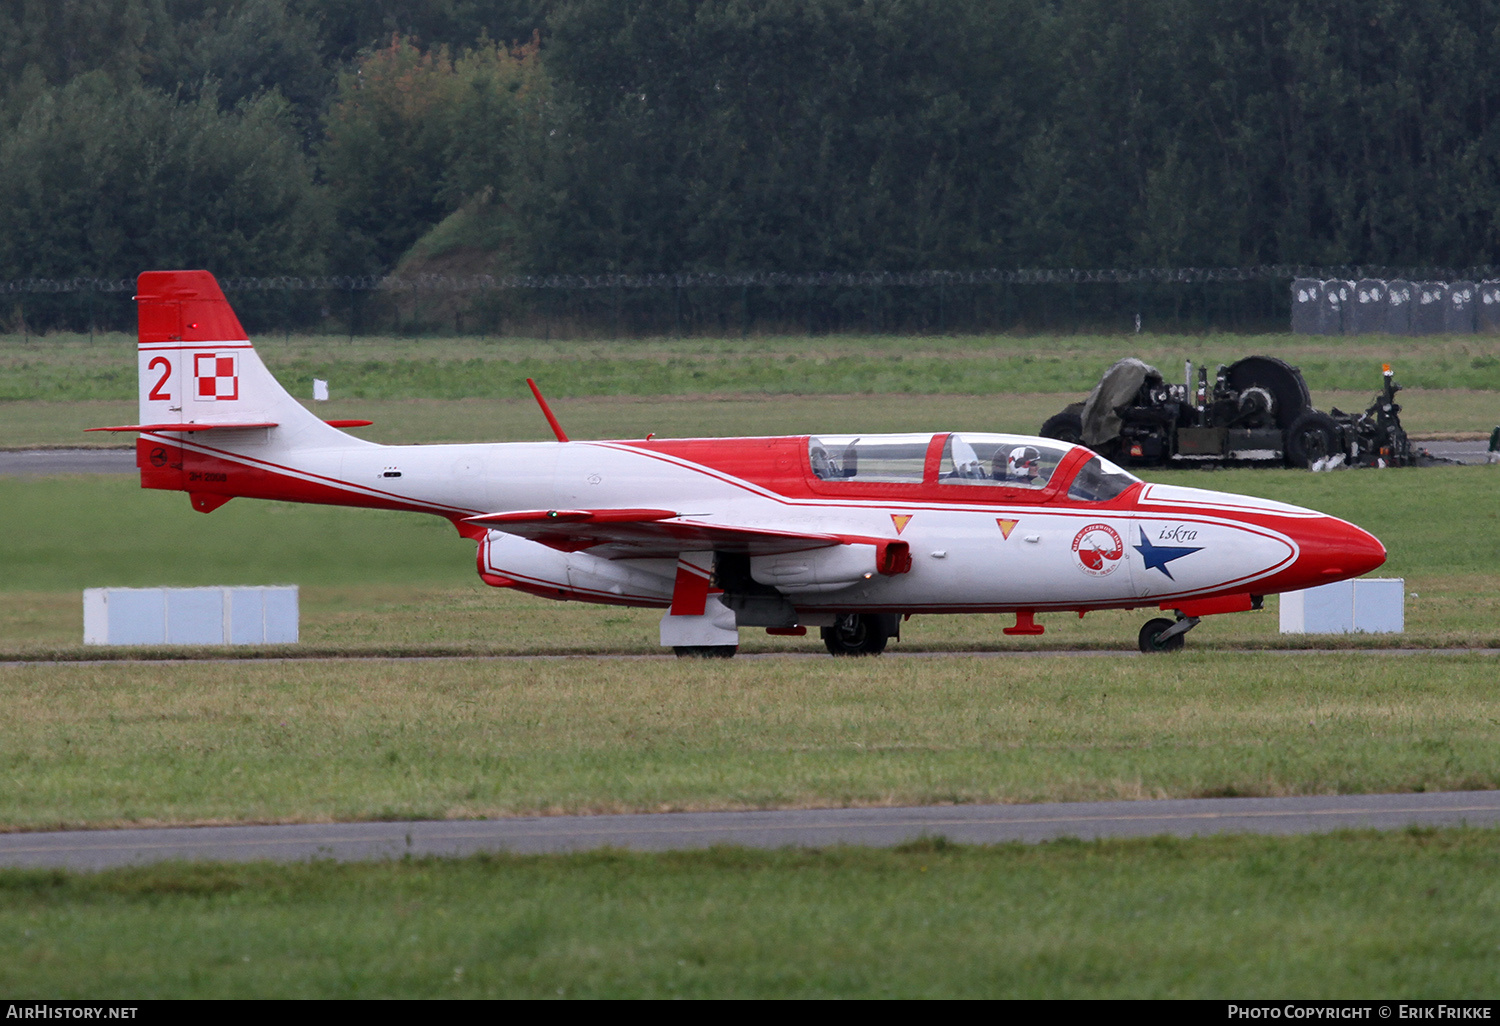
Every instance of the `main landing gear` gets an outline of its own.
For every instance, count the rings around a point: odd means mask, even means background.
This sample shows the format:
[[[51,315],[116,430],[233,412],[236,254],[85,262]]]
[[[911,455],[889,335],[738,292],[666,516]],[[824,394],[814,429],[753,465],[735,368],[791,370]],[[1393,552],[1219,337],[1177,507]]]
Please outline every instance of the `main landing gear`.
[[[1179,651],[1184,647],[1184,635],[1201,621],[1199,617],[1186,617],[1179,615],[1176,621],[1163,618],[1152,619],[1143,626],[1138,636],[1138,644],[1141,652],[1148,654]]]
[[[873,614],[842,614],[837,617],[833,626],[820,628],[821,637],[827,649],[833,656],[858,656],[877,655],[883,652],[892,633],[887,622],[891,618]]]

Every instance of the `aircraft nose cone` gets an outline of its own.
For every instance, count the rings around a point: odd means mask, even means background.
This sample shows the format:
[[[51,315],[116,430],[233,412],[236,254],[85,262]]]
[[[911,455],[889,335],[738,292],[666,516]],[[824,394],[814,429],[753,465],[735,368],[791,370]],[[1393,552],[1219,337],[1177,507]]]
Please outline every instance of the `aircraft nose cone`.
[[[1296,567],[1307,579],[1309,587],[1360,576],[1377,568],[1385,562],[1387,554],[1385,547],[1377,538],[1357,526],[1335,518],[1330,517],[1311,524],[1298,540],[1301,553]]]

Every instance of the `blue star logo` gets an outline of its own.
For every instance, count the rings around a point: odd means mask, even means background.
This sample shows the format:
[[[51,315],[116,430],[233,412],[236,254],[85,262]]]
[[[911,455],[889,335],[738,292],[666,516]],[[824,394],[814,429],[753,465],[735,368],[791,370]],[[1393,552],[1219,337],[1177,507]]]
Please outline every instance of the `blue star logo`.
[[[1144,528],[1137,526],[1140,533],[1140,544],[1133,547],[1141,554],[1145,569],[1157,569],[1170,579],[1175,580],[1167,564],[1174,560],[1181,558],[1201,550],[1202,547],[1160,546],[1152,544],[1145,534]]]

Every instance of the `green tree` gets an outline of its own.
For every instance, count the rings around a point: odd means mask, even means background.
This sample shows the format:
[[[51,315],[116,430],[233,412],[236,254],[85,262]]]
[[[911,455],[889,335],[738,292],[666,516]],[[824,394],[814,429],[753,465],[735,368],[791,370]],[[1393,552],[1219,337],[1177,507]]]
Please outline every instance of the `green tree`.
[[[209,6],[195,20],[179,22],[178,58],[160,66],[148,80],[170,92],[181,90],[191,96],[211,87],[224,110],[273,91],[279,92],[288,102],[301,135],[311,143],[319,134],[320,120],[332,89],[333,73],[325,66],[316,22],[294,10],[287,0],[244,0],[221,9]]]
[[[561,152],[544,164],[550,175],[538,203],[523,204],[538,266],[551,270],[636,270],[970,266],[987,258],[1005,233],[1003,207],[1020,144],[1046,85],[1034,43],[1034,5],[1018,3],[852,0],[573,0],[554,11],[543,48],[558,94],[547,139]]]
[[[487,42],[452,59],[444,46],[426,51],[399,37],[340,76],[336,99],[326,121],[327,137],[320,153],[337,220],[336,266],[348,273],[386,272],[424,234],[467,200],[494,202],[508,191],[519,103],[542,86],[536,45],[512,49]]]
[[[44,85],[61,85],[81,74],[100,70],[119,81],[138,76],[149,62],[153,41],[169,28],[169,18],[161,0],[0,0],[0,82],[18,83],[30,68]]]
[[[1049,28],[1063,86],[1027,145],[1015,209],[1020,258],[1073,266],[1295,263],[1459,266],[1495,261],[1497,182],[1497,73],[1487,56],[1499,42],[1500,5],[1493,0],[1354,0],[1337,8],[1301,0],[1226,5],[1194,0],[1061,0]]]
[[[427,49],[443,46],[454,52],[474,46],[482,37],[513,45],[524,44],[542,29],[555,0],[295,0],[298,12],[318,22],[325,50],[341,64],[355,64],[363,52],[382,45],[394,36],[413,39]]]
[[[151,267],[206,267],[223,276],[319,271],[327,229],[323,203],[290,125],[285,102],[273,93],[226,114],[212,94],[184,103],[142,86],[118,86],[98,72],[43,93],[25,112],[15,130],[0,139],[0,271],[0,277],[95,275],[127,278]]]

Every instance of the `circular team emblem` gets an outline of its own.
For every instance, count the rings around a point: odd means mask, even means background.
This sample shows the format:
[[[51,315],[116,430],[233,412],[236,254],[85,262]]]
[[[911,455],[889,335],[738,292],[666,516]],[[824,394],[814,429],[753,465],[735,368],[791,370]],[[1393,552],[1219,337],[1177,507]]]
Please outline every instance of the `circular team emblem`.
[[[1107,524],[1095,523],[1080,529],[1072,543],[1072,550],[1079,565],[1084,572],[1097,577],[1107,576],[1116,569],[1124,552],[1122,541],[1116,531]]]

